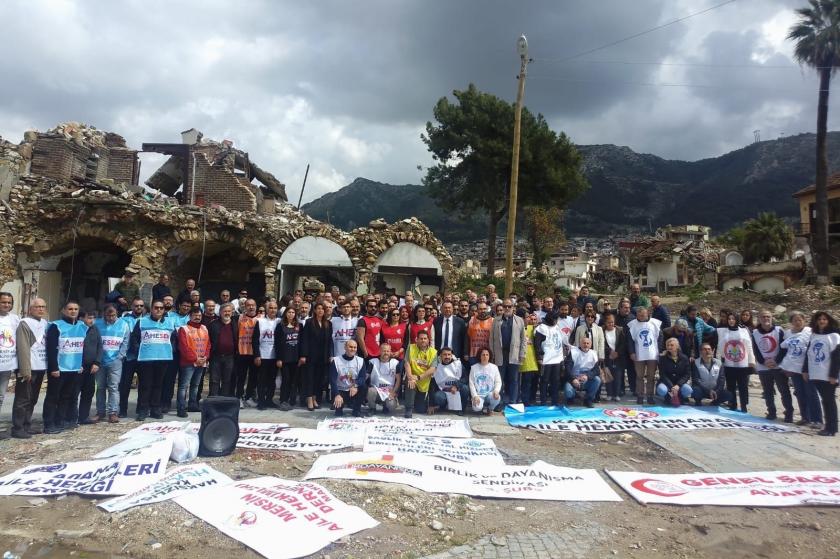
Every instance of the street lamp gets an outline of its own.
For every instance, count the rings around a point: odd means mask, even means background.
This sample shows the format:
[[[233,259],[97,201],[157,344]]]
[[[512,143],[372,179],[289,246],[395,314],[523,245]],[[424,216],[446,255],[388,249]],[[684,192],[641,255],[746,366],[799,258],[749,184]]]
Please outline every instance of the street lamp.
[[[513,256],[515,233],[515,228],[517,209],[520,139],[521,115],[524,93],[526,70],[528,62],[528,45],[526,37],[522,34],[517,41],[517,51],[521,60],[518,89],[515,111],[514,131],[510,185],[509,205],[506,244],[505,296],[509,296],[513,290]]]

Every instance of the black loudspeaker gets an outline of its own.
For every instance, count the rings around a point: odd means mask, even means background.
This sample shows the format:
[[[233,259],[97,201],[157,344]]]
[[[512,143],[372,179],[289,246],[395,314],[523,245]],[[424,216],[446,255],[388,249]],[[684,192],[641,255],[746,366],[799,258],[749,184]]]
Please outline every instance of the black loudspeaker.
[[[225,456],[230,454],[235,449],[239,433],[239,398],[214,396],[206,398],[201,401],[202,412],[199,436],[199,455],[211,457]]]

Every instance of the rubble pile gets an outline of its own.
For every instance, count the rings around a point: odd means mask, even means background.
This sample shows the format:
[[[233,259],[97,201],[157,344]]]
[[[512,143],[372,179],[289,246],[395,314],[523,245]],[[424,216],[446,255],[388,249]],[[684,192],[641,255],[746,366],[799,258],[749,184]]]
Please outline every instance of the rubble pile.
[[[360,282],[369,282],[372,268],[383,251],[400,242],[413,243],[431,252],[440,263],[446,277],[452,272],[452,260],[443,245],[423,223],[413,218],[390,224],[379,219],[349,233],[305,215],[286,202],[283,184],[249,161],[246,153],[233,149],[229,143],[206,140],[196,133],[197,149],[210,149],[213,164],[245,169],[273,191],[276,197],[265,199],[272,209],[262,212],[233,210],[218,204],[199,205],[180,204],[177,199],[107,175],[113,169],[114,153],[124,152],[134,157],[135,152],[125,147],[125,141],[121,136],[69,121],[43,133],[28,132],[21,144],[0,142],[0,284],[21,276],[16,268],[21,256],[32,262],[70,250],[76,237],[84,237],[103,244],[113,244],[131,256],[128,268],[147,281],[168,268],[167,254],[182,243],[218,242],[240,248],[265,268],[266,293],[275,293],[274,277],[283,251],[295,240],[308,236],[326,238],[344,248],[358,273]],[[166,148],[180,144],[156,144]]]

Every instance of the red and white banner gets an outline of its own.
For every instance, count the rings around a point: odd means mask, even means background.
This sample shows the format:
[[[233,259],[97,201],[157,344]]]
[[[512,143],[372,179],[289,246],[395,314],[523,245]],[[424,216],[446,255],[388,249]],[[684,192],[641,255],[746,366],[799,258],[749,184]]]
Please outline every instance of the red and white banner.
[[[608,475],[620,486],[641,504],[656,503],[686,505],[706,505],[772,507],[807,505],[840,505],[840,471],[802,471],[796,472],[782,471],[760,472],[671,474],[656,474],[607,471]]]
[[[304,479],[324,478],[379,481],[406,484],[430,493],[448,493],[497,498],[564,501],[622,501],[619,496],[594,469],[575,469],[555,466],[542,461],[520,466],[484,463],[455,463],[444,459],[427,456],[408,454],[388,454],[369,452],[323,454],[316,460]]]
[[[219,486],[210,487],[178,497],[174,501],[194,515],[214,526],[227,535],[241,542],[269,559],[290,559],[311,555],[332,542],[362,530],[377,526],[378,522],[361,509],[342,502],[323,487],[315,483],[286,480],[273,477],[261,477]]]

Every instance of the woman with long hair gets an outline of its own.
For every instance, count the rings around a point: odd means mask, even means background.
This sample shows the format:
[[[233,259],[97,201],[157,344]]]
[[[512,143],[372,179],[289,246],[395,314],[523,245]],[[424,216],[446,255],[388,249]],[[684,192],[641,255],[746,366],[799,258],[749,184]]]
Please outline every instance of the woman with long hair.
[[[727,390],[733,394],[733,402],[737,391],[737,397],[740,401],[740,408],[742,412],[746,412],[748,403],[748,381],[755,365],[755,359],[753,351],[750,331],[745,327],[739,324],[739,316],[731,312],[726,317],[725,326],[717,329],[718,340],[717,349],[717,357],[723,361]]]
[[[815,428],[822,426],[822,411],[820,405],[820,400],[814,384],[808,382],[804,377],[803,373],[812,331],[810,327],[806,325],[806,317],[802,312],[794,311],[789,314],[790,329],[786,330],[780,346],[785,352],[784,356],[779,366],[786,375],[791,378],[794,388],[794,395],[797,401],[801,418],[796,424]]]
[[[293,408],[297,393],[300,389],[299,369],[298,365],[299,357],[299,344],[300,326],[297,320],[296,311],[292,306],[286,306],[281,319],[276,328],[274,336],[275,346],[275,353],[277,357],[277,367],[281,373],[281,382],[280,386],[279,407],[282,411],[288,411]]]
[[[408,338],[408,345],[416,343],[417,334],[421,331],[425,331],[429,336],[431,346],[434,346],[434,333],[433,322],[427,319],[427,311],[425,307],[421,305],[419,305],[413,309],[412,320],[407,330]]]
[[[740,312],[739,319],[739,325],[746,328],[751,332],[755,327],[755,319],[751,310],[745,309]]]
[[[478,354],[478,362],[472,365],[469,375],[469,387],[473,411],[477,413],[482,412],[486,415],[492,415],[494,409],[501,403],[502,380],[500,372],[497,366],[491,362],[491,351],[487,348],[481,348]]]
[[[303,376],[304,393],[307,398],[307,407],[310,411],[320,407],[319,403],[323,398],[323,392],[329,388],[329,368],[333,355],[332,326],[322,303],[317,303],[314,307],[311,318],[308,319],[302,329],[300,336],[300,357],[298,363],[306,366]]]
[[[405,354],[405,341],[407,328],[407,323],[401,321],[401,310],[397,309],[389,310],[386,322],[382,327],[380,334],[380,339],[382,343],[389,343],[391,357],[400,361],[404,360]]]
[[[840,370],[840,326],[835,318],[824,311],[819,311],[813,314],[810,322],[811,334],[803,377],[816,388],[822,400],[824,422],[824,428],[816,434],[823,436],[835,436],[838,430],[838,421],[836,397],[836,392]]]

